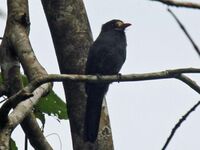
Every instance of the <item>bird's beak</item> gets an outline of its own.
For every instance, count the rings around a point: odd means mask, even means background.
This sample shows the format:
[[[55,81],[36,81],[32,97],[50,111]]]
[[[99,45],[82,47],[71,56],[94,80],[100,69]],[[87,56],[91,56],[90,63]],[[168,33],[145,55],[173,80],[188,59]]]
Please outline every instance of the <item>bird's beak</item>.
[[[122,28],[124,28],[124,29],[132,25],[129,23],[123,23]]]

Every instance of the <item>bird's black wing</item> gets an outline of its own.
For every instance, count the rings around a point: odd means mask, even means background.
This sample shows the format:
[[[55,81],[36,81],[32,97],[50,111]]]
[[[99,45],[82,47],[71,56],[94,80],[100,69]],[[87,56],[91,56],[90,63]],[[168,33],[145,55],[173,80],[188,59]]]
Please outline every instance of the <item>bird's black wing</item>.
[[[124,37],[122,41],[122,39],[115,35],[115,33],[109,33],[108,35],[106,34],[100,35],[90,48],[88,58],[86,65],[86,74],[93,74],[108,75],[117,74],[120,70],[126,58],[126,40]]]
[[[125,51],[125,46],[126,48],[125,42],[119,38],[119,42],[115,37],[112,37],[112,34],[105,34],[101,35],[100,33],[100,35],[90,48],[87,62],[86,67],[86,74],[93,74],[106,75],[117,74],[121,68],[125,60],[126,55],[125,57],[126,52]],[[85,117],[85,137],[87,141],[95,142],[93,141],[95,141],[97,137],[100,119],[102,103],[104,96],[106,93],[108,89],[109,85],[109,83],[86,83],[85,85],[87,96],[86,116]]]

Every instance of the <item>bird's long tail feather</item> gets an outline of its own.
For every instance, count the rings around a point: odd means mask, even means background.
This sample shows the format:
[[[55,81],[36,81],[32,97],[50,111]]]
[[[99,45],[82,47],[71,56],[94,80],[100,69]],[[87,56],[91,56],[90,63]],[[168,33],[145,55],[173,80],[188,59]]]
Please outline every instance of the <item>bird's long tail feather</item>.
[[[107,92],[109,84],[102,84],[86,83],[86,92],[88,96],[87,98],[87,102],[85,118],[85,139],[86,141],[95,142],[95,141],[97,138],[99,126],[100,119],[101,113],[102,102],[105,94]]]

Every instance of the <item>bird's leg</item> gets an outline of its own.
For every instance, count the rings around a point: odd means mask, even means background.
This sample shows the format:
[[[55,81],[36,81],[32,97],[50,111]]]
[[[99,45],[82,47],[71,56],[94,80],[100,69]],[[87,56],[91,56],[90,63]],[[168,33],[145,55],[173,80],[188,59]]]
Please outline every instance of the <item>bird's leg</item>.
[[[96,74],[98,80],[102,79],[101,78],[101,74]]]
[[[101,81],[102,79],[102,74],[96,74],[98,80]]]
[[[120,73],[117,74],[118,82],[119,83],[122,78],[122,74]]]

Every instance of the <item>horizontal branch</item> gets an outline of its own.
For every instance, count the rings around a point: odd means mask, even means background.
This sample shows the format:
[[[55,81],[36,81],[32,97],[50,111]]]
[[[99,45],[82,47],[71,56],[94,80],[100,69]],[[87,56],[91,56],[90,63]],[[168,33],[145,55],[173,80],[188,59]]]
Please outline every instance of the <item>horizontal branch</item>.
[[[173,78],[178,79],[185,83],[189,86],[194,90],[200,94],[200,86],[197,85],[195,81],[184,75],[182,74],[185,73],[200,73],[200,69],[198,68],[182,68],[180,69],[176,69],[163,71],[150,73],[135,74],[123,75],[106,75],[102,76],[98,75],[86,75],[60,74],[62,75],[55,74],[51,74],[45,77],[40,78],[36,81],[33,82],[33,84],[37,85],[37,86],[47,82],[60,81],[69,80],[73,81],[86,82],[118,82],[135,81],[154,80],[162,79]]]
[[[149,80],[164,79],[173,78],[178,79],[185,83],[189,86],[194,90],[200,94],[200,87],[192,80],[188,77],[182,74],[185,73],[200,73],[200,69],[196,68],[182,68],[180,69],[176,69],[157,72],[149,73],[136,74],[122,75],[104,75],[100,76],[98,75],[87,75],[67,74],[53,74],[47,75],[43,77],[39,77],[38,79],[31,82],[24,88],[20,91],[14,95],[9,98],[6,102],[7,103],[12,103],[17,101],[19,102],[24,101],[21,103],[17,105],[19,106],[15,108],[17,109],[13,111],[17,111],[19,107],[20,108],[26,107],[30,109],[25,109],[24,108],[25,112],[29,110],[30,111],[33,106],[37,103],[38,99],[38,93],[40,98],[41,97],[40,93],[44,93],[43,94],[47,92],[50,86],[48,84],[44,84],[44,83],[56,81],[59,82],[68,80],[76,82],[115,82],[136,81],[142,81]],[[33,95],[35,95],[27,100],[23,99],[26,98],[26,96],[33,96],[29,93],[33,92],[31,91],[34,91]],[[17,119],[18,121],[13,124],[15,124],[22,120],[26,113],[23,113],[24,115]],[[10,113],[9,118],[13,115],[17,115],[17,113]],[[29,104],[25,105],[23,105],[27,103]],[[4,104],[1,109],[3,109]],[[38,89],[35,91],[33,90]]]
[[[196,9],[200,9],[200,3],[190,2],[183,1],[171,0],[150,0],[153,1],[160,2],[170,6],[180,7],[191,8]]]
[[[10,101],[15,101],[16,98],[23,97],[24,93],[29,93],[34,90],[41,85],[48,82],[60,82],[65,81],[84,82],[94,82],[98,83],[105,82],[119,82],[138,81],[153,80],[174,78],[182,81],[191,87],[200,94],[200,87],[192,80],[190,78],[183,75],[181,74],[194,73],[200,73],[200,69],[198,68],[182,68],[180,69],[173,69],[164,71],[149,73],[133,74],[123,75],[117,74],[119,75],[87,75],[67,74],[51,74],[37,78],[38,79],[31,82],[23,89],[16,94],[10,97],[7,102]]]
[[[50,74],[47,76],[41,77],[36,80],[37,81],[30,82],[34,85],[38,85],[37,86],[47,82],[51,82],[55,81],[60,82],[66,80],[74,81],[79,82],[102,82],[119,82],[136,81],[153,80],[171,78],[175,78],[181,74],[186,73],[200,73],[200,69],[198,68],[182,68],[180,69],[173,69],[164,71],[149,73],[134,74],[122,75],[121,74],[115,75],[86,75],[68,74]]]

